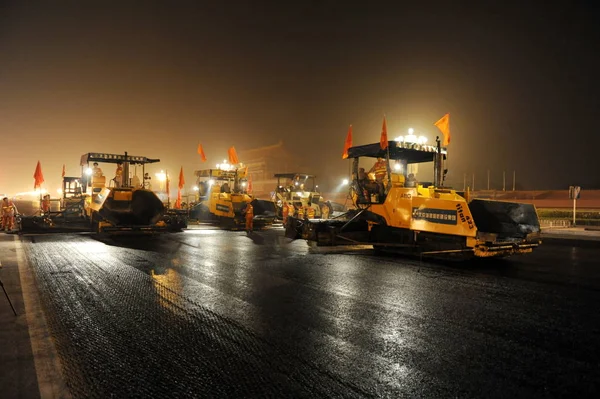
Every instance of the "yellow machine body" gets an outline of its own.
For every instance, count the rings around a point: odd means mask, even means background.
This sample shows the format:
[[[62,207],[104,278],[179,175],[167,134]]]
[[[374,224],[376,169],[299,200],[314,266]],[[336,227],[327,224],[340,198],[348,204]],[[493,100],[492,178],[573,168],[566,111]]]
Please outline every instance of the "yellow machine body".
[[[389,142],[392,150],[388,153],[381,150],[378,143],[349,149],[350,158],[354,158],[351,193],[356,209],[349,212],[346,217],[333,220],[311,220],[293,217],[289,218],[285,236],[292,238],[303,238],[321,245],[337,245],[372,244],[376,249],[389,250],[436,257],[501,257],[531,252],[541,243],[539,219],[534,205],[520,203],[478,199],[467,200],[455,190],[429,184],[408,184],[405,174],[390,173],[389,158],[403,163],[398,169],[406,169],[406,164],[412,162],[438,161],[438,173],[440,173],[441,155],[440,147],[417,147],[403,143]],[[363,168],[359,168],[359,157],[382,158],[388,156],[387,178],[384,182],[368,179]],[[359,179],[362,172],[364,177]]]

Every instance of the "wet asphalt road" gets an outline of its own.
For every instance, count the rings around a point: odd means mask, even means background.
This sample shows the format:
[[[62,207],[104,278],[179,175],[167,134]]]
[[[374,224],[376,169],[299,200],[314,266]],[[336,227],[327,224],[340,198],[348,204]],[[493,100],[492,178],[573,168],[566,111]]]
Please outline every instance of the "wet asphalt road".
[[[444,264],[377,255],[367,248],[311,248],[302,240],[290,242],[276,229],[252,234],[211,230],[193,230],[151,239],[98,240],[88,236],[66,235],[23,237],[23,245],[38,282],[42,302],[62,362],[66,381],[75,398],[277,397],[577,397],[593,395],[600,385],[600,250],[591,245],[579,247],[548,243],[531,255],[498,262]]]

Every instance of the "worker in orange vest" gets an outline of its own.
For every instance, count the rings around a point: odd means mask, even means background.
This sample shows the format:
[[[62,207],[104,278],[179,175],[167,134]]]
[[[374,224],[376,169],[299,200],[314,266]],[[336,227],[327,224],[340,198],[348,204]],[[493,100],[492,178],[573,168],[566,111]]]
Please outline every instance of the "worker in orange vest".
[[[304,219],[304,208],[303,206],[299,206],[297,212],[297,218],[300,219]]]
[[[51,195],[47,194],[43,197],[41,209],[42,207],[42,212],[45,214],[50,212],[50,196]]]
[[[329,207],[326,203],[321,205],[321,218],[324,219],[328,219],[329,217],[330,209],[329,211]]]
[[[17,213],[17,209],[13,202],[6,197],[4,197],[2,201],[2,226],[5,231],[9,231],[13,230],[14,226],[14,220]]]
[[[290,211],[288,204],[284,202],[282,208],[283,224],[284,226],[287,224],[287,220],[289,213],[289,209]]]
[[[245,217],[246,219],[246,224],[245,224],[247,233],[248,232],[252,232],[253,230],[253,220],[254,216],[253,207],[250,203],[248,203],[246,209]]]
[[[314,219],[315,217],[315,209],[311,206],[307,206],[307,212],[306,212],[308,219]]]
[[[376,178],[377,183],[383,183],[387,173],[387,166],[385,160],[382,158],[377,158],[377,160],[369,172],[370,173],[374,173]]]

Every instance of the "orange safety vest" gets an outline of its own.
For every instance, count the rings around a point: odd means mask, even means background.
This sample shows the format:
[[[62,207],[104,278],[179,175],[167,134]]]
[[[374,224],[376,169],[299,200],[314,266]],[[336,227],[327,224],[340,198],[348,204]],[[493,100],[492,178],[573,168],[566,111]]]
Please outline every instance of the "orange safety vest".
[[[10,200],[6,205],[3,201],[2,206],[2,211],[4,215],[7,215],[13,212],[14,210],[14,205]]]
[[[299,206],[297,214],[298,213],[297,217],[300,219],[303,219],[304,217],[304,211],[303,207],[300,207]]]
[[[310,207],[307,207],[307,214],[309,219],[314,219],[315,215],[315,210],[312,206],[308,206]]]
[[[385,161],[381,161],[376,163],[373,167],[373,172],[374,172],[377,179],[383,179],[387,173],[387,169]]]

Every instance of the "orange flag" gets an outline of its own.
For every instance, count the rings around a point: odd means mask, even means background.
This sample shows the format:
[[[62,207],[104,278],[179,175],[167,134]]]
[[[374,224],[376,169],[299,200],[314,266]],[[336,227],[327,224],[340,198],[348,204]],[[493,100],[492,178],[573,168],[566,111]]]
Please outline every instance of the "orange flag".
[[[178,185],[179,189],[183,189],[185,184],[184,173],[183,174],[183,169],[181,166],[179,177],[179,181]]]
[[[202,145],[199,142],[197,151],[201,158],[201,161],[204,162],[207,160],[205,155],[203,149]]]
[[[230,147],[228,151],[229,159],[230,163],[233,164],[238,164],[239,162],[239,160],[235,149],[232,145],[232,147]]]
[[[65,165],[64,163],[62,169],[62,173],[61,177],[62,177],[64,178],[66,173],[65,169]]]
[[[342,159],[347,159],[348,157],[348,151],[351,146],[352,148],[352,125],[350,125],[345,142],[344,149],[342,157]]]
[[[447,146],[450,142],[450,120],[449,122],[450,114],[448,113],[436,122],[434,124],[442,133],[444,137],[443,136],[443,141],[442,145]]]
[[[40,161],[38,161],[35,171],[33,176],[35,180],[34,183],[34,190],[38,188],[41,188],[41,184],[45,182],[43,175]]]
[[[382,130],[380,140],[380,145],[381,149],[386,149],[388,146],[388,142],[387,129],[385,116],[384,115]]]

